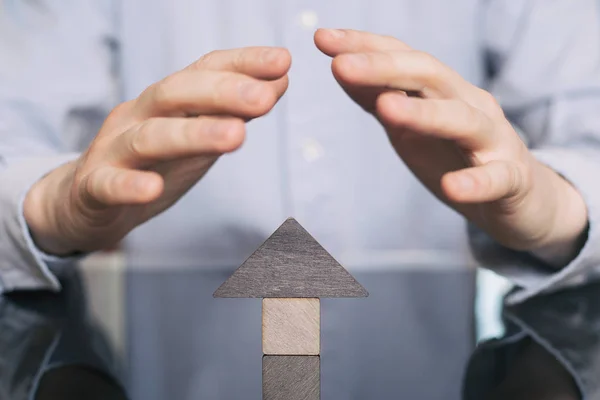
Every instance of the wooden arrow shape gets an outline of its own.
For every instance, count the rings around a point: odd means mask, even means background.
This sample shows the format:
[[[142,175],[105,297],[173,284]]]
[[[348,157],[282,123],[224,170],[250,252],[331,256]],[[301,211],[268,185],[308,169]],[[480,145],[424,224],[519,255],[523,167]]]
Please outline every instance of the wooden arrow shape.
[[[289,218],[215,291],[213,297],[236,298],[268,298],[272,297],[287,298],[365,297],[369,296],[367,290],[346,270],[293,218]]]

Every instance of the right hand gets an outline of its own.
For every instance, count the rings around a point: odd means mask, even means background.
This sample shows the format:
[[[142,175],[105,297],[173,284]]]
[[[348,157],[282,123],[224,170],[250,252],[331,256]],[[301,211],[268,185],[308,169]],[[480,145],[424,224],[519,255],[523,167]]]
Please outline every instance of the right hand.
[[[173,205],[204,175],[220,155],[233,151],[240,147],[245,137],[245,122],[268,113],[287,89],[291,58],[287,50],[279,48],[254,47],[209,53],[188,67],[147,88],[137,99],[119,105],[111,112],[91,145],[79,158],[52,171],[34,185],[25,198],[24,215],[34,240],[41,249],[50,254],[66,255],[78,252],[88,252],[107,248],[119,242],[129,231]]]

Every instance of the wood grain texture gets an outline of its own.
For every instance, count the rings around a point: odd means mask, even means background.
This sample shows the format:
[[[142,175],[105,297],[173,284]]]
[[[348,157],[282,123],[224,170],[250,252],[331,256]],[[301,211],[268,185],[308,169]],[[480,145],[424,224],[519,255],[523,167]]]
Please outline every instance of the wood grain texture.
[[[263,357],[263,400],[320,400],[320,360],[319,356],[271,356],[267,355]]]
[[[263,353],[267,355],[318,355],[320,351],[320,300],[316,298],[269,298],[263,300],[262,338],[263,344]]]
[[[215,292],[213,297],[280,298],[358,297],[368,297],[368,292],[293,218],[288,218]]]

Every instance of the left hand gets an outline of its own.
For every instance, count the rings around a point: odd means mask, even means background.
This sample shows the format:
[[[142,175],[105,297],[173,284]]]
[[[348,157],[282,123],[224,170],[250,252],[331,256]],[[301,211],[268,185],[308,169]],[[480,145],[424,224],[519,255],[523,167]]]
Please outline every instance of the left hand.
[[[350,30],[319,30],[315,35],[315,43],[320,50],[333,58],[332,69],[334,76],[349,96],[365,110],[375,116],[385,129],[395,150],[415,175],[434,195],[486,231],[500,243],[515,250],[542,251],[546,248],[573,248],[585,232],[587,225],[587,211],[581,196],[574,187],[552,170],[536,160],[514,129],[491,94],[464,80],[459,74],[430,55],[413,49],[395,38]]]

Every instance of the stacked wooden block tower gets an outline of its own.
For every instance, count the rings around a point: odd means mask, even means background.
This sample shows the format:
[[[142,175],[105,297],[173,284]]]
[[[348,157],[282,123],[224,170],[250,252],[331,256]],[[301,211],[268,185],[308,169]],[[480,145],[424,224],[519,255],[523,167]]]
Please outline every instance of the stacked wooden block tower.
[[[229,297],[262,298],[263,400],[320,400],[320,297],[367,297],[368,293],[295,219],[289,218],[214,292],[214,297]]]

